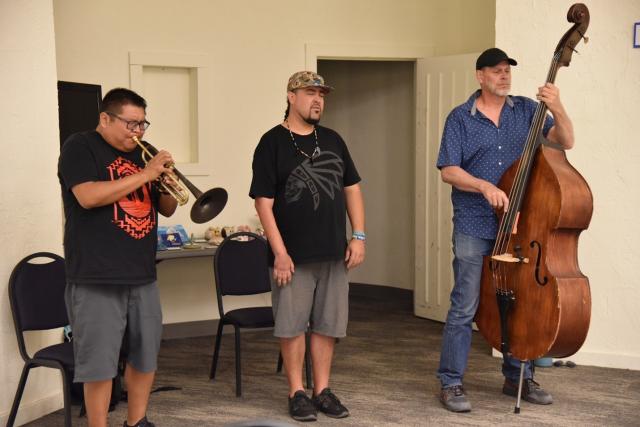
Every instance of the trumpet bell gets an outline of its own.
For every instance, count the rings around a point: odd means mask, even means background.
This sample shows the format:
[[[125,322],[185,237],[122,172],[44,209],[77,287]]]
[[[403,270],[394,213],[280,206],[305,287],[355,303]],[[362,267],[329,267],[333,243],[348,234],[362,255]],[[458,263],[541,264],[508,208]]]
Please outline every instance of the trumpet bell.
[[[216,217],[224,208],[228,199],[228,194],[226,190],[222,188],[213,188],[200,195],[194,203],[190,213],[191,220],[194,222],[199,224],[207,222]]]
[[[228,193],[222,188],[214,188],[203,193],[194,185],[179,171],[171,165],[172,174],[162,174],[166,179],[162,180],[160,185],[181,205],[186,204],[189,198],[189,191],[197,198],[191,210],[190,215],[191,219],[196,223],[204,223],[216,217],[224,208],[228,199]],[[149,143],[140,141],[135,135],[132,139],[140,146],[143,152],[142,157],[145,164],[158,153],[158,150]],[[175,175],[177,179],[172,176]]]

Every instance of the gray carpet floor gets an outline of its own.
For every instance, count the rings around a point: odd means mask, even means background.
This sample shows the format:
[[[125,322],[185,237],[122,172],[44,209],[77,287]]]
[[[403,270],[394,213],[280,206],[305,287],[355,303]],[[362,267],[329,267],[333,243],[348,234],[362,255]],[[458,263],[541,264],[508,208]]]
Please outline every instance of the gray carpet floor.
[[[640,372],[583,366],[539,368],[535,377],[555,398],[551,406],[536,406],[523,401],[521,414],[513,414],[515,399],[501,394],[500,360],[492,357],[490,349],[479,335],[474,334],[465,386],[473,407],[472,413],[454,414],[443,409],[438,400],[439,384],[435,376],[439,357],[442,324],[415,317],[412,312],[412,296],[410,292],[355,284],[351,289],[349,336],[337,345],[332,374],[332,389],[350,409],[351,417],[335,420],[319,414],[318,422],[306,425],[367,426],[419,426],[442,425],[478,426],[495,425],[568,426],[599,425],[640,426]],[[162,344],[155,387],[179,387],[179,390],[155,392],[151,395],[148,417],[158,426],[225,426],[252,420],[272,420],[278,425],[300,425],[287,416],[287,388],[285,376],[275,372],[279,346],[269,330],[242,333],[243,369],[243,397],[235,398],[234,347],[233,334],[226,334],[223,339],[216,381],[208,381],[214,336],[165,340]],[[63,426],[62,410],[28,424],[33,427]],[[126,416],[126,403],[122,401],[110,415],[110,425],[120,426]],[[86,418],[77,418],[79,407],[74,407],[74,426],[86,426]],[[270,425],[255,421],[252,425]]]

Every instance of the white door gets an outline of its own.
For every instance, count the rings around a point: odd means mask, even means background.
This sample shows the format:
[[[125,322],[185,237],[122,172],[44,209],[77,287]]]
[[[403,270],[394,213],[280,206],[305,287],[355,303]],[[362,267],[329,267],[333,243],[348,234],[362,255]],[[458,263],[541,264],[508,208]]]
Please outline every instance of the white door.
[[[478,53],[418,60],[416,73],[418,98],[416,125],[416,212],[414,312],[417,316],[444,322],[449,306],[449,295],[453,284],[451,240],[452,224],[452,211],[450,199],[451,187],[441,181],[439,170],[435,167],[445,119],[453,108],[467,100],[471,93],[479,87],[475,77],[475,63]]]

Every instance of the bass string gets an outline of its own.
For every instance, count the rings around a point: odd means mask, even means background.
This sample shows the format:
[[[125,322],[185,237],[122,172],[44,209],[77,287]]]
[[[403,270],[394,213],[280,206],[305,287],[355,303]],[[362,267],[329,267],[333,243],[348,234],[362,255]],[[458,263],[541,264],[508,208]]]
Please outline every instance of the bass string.
[[[537,142],[546,116],[547,108],[544,102],[540,102],[536,110],[527,140],[509,196],[510,203],[509,208],[502,217],[500,222],[495,245],[492,252],[492,256],[503,254],[507,253],[513,234],[514,227],[519,219],[518,214],[527,184],[534,157],[538,147]],[[493,275],[494,283],[494,287],[500,290],[505,291],[511,290],[518,284],[508,285],[506,271],[507,267],[504,262],[494,262]],[[560,54],[559,52],[554,55],[550,69],[547,78],[547,82],[553,82],[559,68],[559,62]]]

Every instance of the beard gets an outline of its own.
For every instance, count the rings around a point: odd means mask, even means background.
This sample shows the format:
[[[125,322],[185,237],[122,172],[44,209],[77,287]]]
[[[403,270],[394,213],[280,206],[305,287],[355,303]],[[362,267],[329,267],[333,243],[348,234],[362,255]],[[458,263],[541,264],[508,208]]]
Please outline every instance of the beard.
[[[318,102],[313,102],[309,105],[306,116],[303,114],[303,120],[307,123],[311,125],[315,125],[319,123],[321,119],[323,111],[322,103]]]
[[[509,88],[495,89],[495,91],[494,93],[499,96],[504,97],[510,94],[510,86]]]
[[[487,90],[491,93],[498,96],[503,97],[507,96],[510,92],[510,84],[505,88],[499,88],[497,84],[495,84],[487,83],[486,86]]]
[[[321,112],[317,113],[313,112],[313,109],[310,109],[307,116],[302,117],[305,122],[311,125],[315,125],[319,123],[321,118],[322,113]]]

